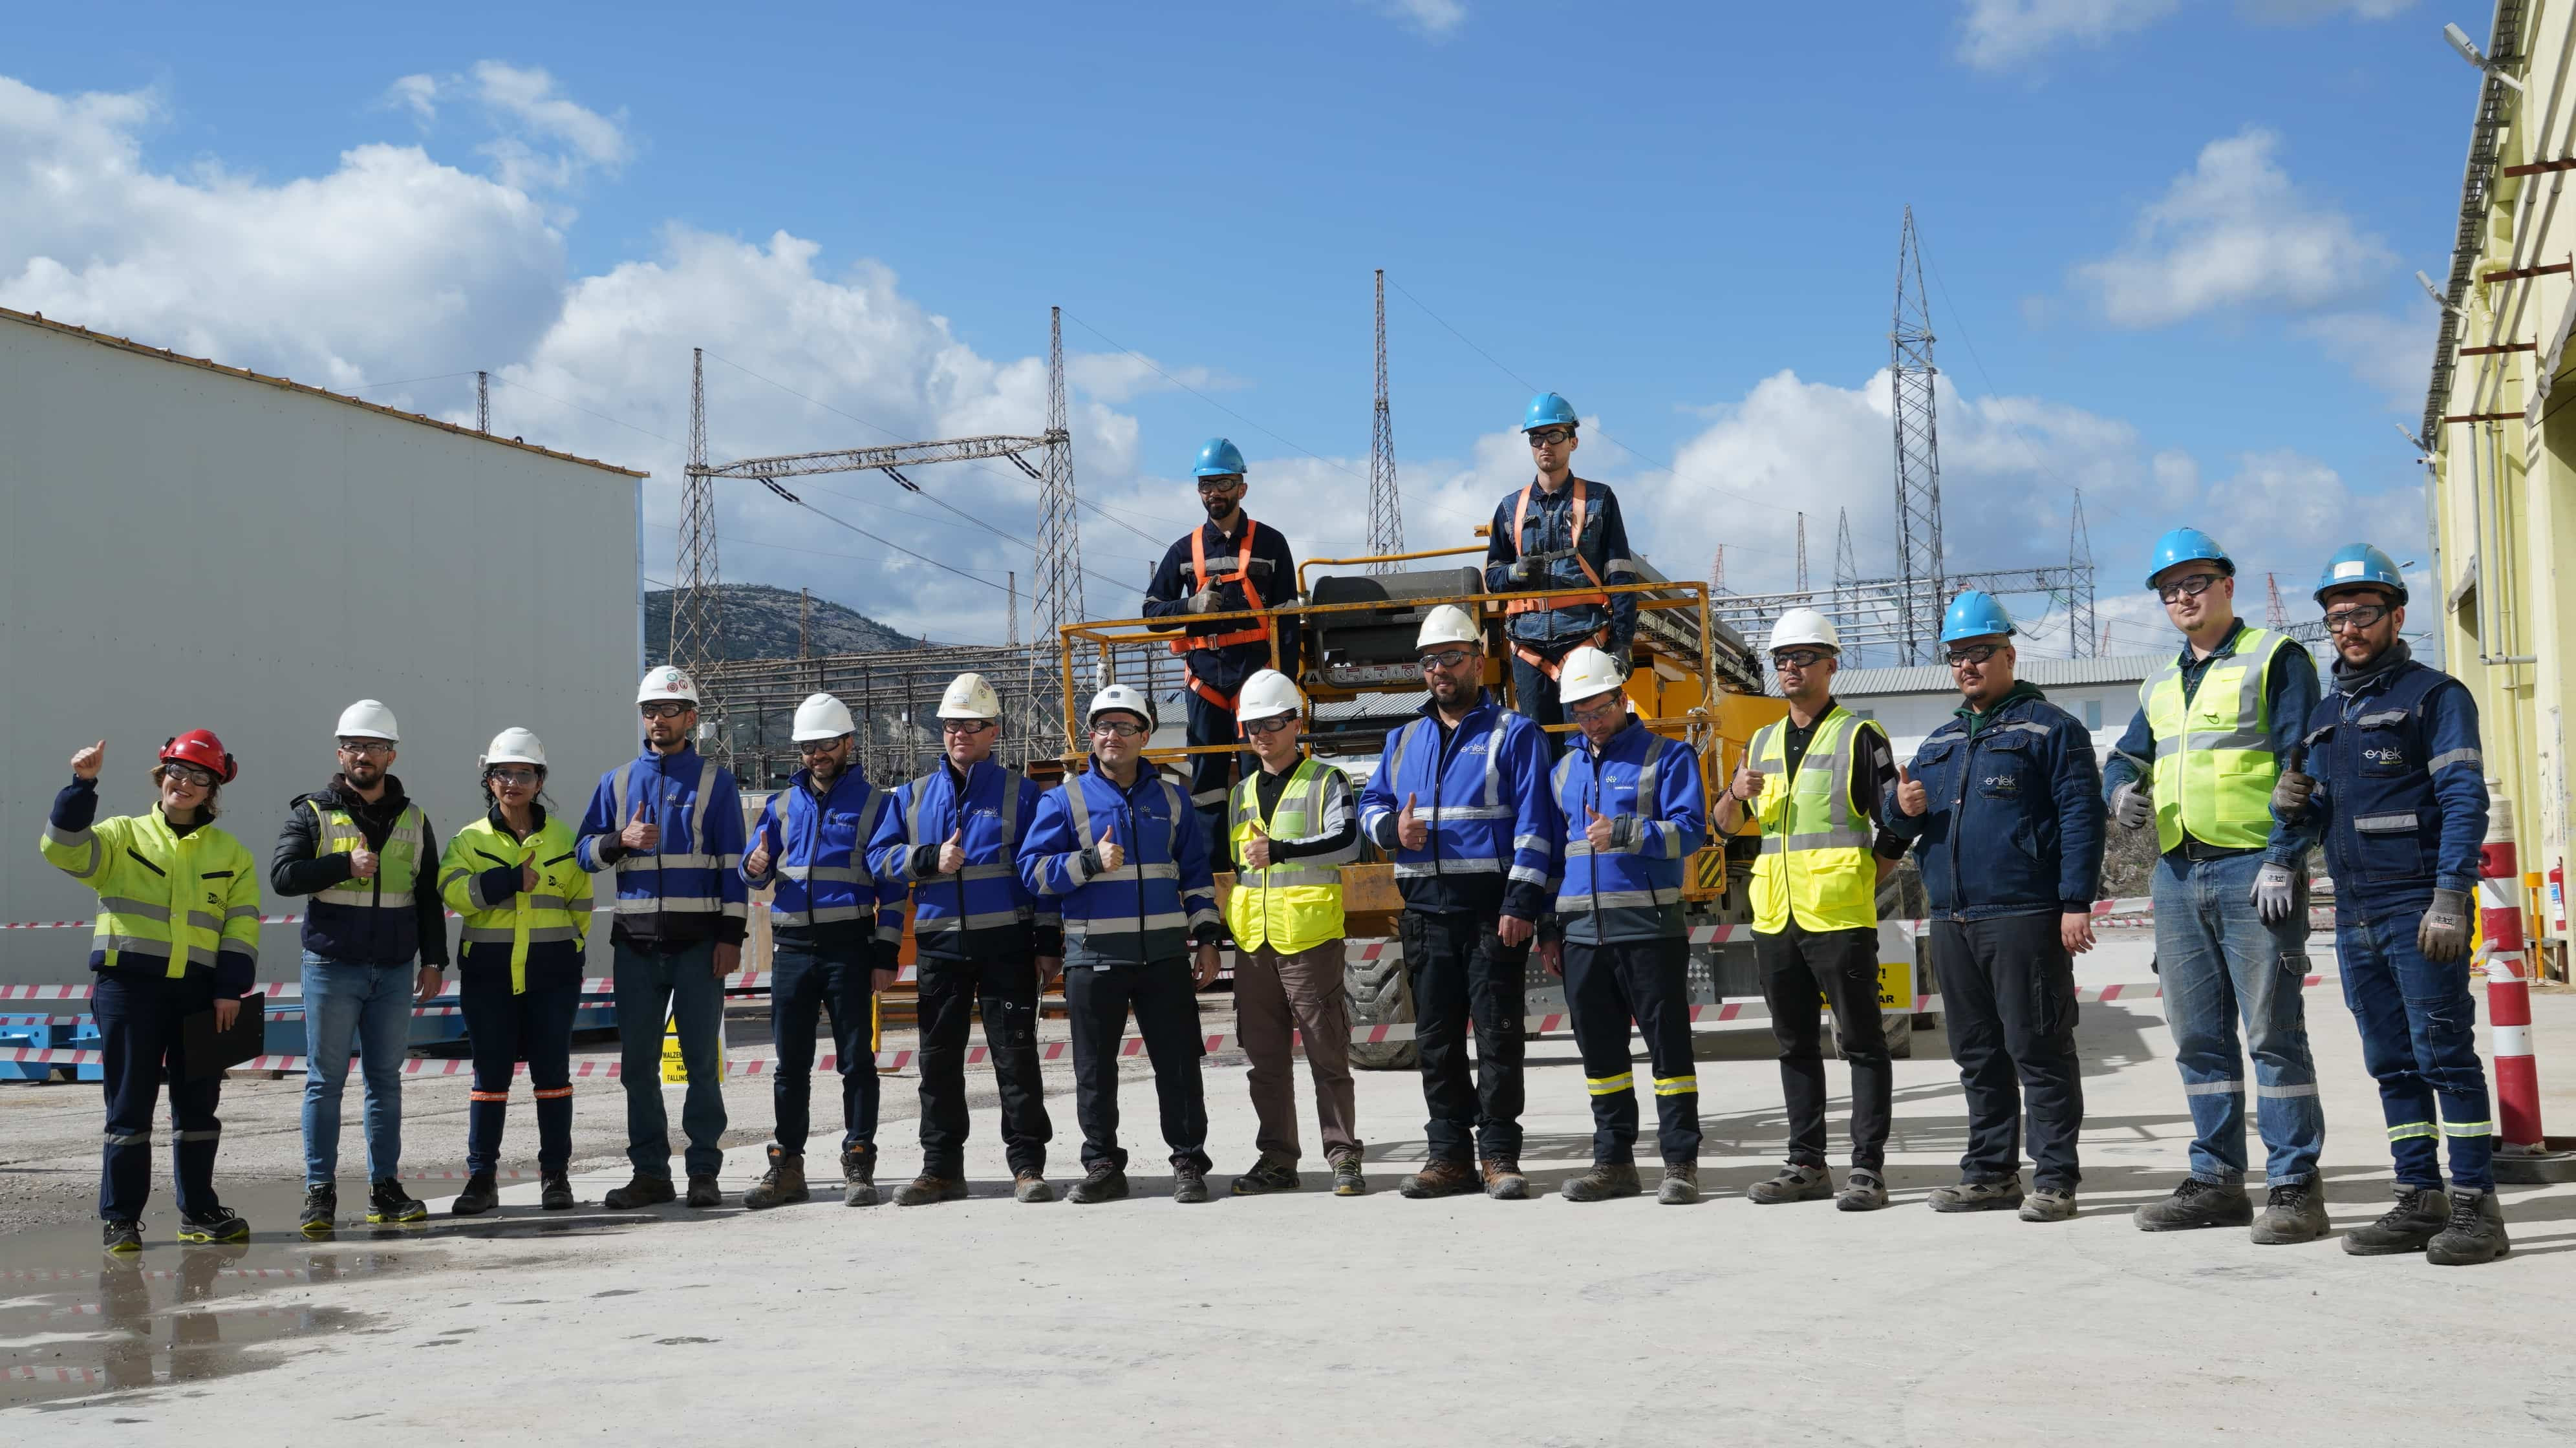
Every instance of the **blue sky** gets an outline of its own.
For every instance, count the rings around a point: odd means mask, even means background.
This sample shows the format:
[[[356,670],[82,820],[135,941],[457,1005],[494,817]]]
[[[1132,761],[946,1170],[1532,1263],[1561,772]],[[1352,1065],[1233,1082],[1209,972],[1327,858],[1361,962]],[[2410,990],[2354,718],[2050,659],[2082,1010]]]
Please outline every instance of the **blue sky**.
[[[1067,308],[1082,489],[1157,539],[1192,514],[1181,478],[1205,435],[1230,433],[1254,460],[1252,508],[1318,553],[1356,543],[1368,448],[1370,268],[1388,268],[1395,430],[1413,543],[1456,541],[1527,468],[1510,434],[1530,382],[1565,392],[1593,423],[1579,467],[1619,487],[1642,545],[1670,572],[1698,576],[1721,541],[1737,588],[1785,586],[1794,513],[1806,506],[1815,572],[1830,570],[1833,510],[1848,505],[1866,570],[1890,560],[1884,366],[1897,222],[1911,202],[1927,243],[1942,364],[1948,545],[1964,567],[2062,558],[2070,490],[2082,485],[2120,649],[2162,644],[2133,576],[2145,533],[2186,518],[2234,540],[2247,565],[2302,580],[2356,522],[2404,559],[2423,553],[2414,457],[2388,423],[2416,421],[2435,320],[2409,272],[2444,270],[2475,77],[2439,40],[2450,14],[2404,0],[1968,0],[1826,9],[1301,0],[1269,6],[777,7],[718,23],[705,8],[448,6],[391,16],[336,9],[247,24],[200,7],[55,10],[17,31],[0,80],[0,301],[452,417],[471,408],[458,372],[492,368],[503,429],[650,469],[646,572],[664,577],[690,345],[708,346],[714,450],[733,456],[966,431],[1035,431],[1047,305]],[[860,563],[869,546],[745,494],[724,499],[726,575],[806,586],[940,638],[998,638],[1000,593],[950,576]],[[1010,541],[906,508],[875,478],[842,478],[813,500],[991,581],[1030,560]],[[1025,537],[1029,494],[1003,470],[916,479]],[[1157,549],[1086,514],[1095,614]]]

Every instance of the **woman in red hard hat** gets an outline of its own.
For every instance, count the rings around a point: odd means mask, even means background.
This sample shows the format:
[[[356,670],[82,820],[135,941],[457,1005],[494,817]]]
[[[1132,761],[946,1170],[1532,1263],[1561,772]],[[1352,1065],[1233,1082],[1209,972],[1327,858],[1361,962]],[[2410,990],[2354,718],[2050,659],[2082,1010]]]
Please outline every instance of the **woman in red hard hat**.
[[[214,825],[219,790],[237,776],[237,764],[213,733],[195,729],[166,741],[151,775],[158,794],[153,808],[141,814],[97,820],[97,787],[106,741],[80,749],[70,760],[74,779],[57,796],[40,846],[46,859],[100,896],[91,955],[93,1013],[103,1039],[106,1128],[100,1199],[104,1247],[113,1252],[140,1251],[141,1213],[149,1195],[152,1123],[165,1062],[176,1126],[175,1167],[181,1242],[233,1242],[248,1238],[248,1223],[217,1200],[211,1177],[218,1143],[220,1074],[190,1078],[183,1022],[210,1009],[219,1028],[232,1026],[253,979],[258,950],[260,876],[252,854],[236,837]]]

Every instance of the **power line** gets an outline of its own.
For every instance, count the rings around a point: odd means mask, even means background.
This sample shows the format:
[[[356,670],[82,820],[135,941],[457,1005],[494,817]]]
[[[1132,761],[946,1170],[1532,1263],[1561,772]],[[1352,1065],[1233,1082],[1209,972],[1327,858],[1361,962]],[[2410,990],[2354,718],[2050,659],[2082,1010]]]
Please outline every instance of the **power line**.
[[[507,378],[494,378],[494,384],[525,392],[594,418],[638,433],[669,445],[675,445],[674,440],[645,428],[573,403]]]
[[[1362,478],[1359,474],[1288,439],[1273,430],[1226,406],[1172,375],[1150,359],[1118,342],[1079,317],[1067,312],[1068,316],[1112,347],[1137,360],[1176,387],[1188,392],[1228,415],[1260,431],[1286,446],[1351,477]]]

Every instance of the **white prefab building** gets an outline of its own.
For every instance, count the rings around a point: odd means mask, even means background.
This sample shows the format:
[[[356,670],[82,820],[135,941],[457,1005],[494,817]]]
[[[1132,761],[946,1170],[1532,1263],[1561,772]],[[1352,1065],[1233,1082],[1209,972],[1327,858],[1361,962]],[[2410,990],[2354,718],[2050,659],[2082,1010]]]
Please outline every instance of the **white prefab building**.
[[[240,778],[222,792],[222,822],[266,865],[289,800],[331,778],[336,716],[361,696],[390,704],[402,733],[395,771],[443,839],[480,812],[476,757],[505,726],[533,728],[548,748],[553,801],[577,815],[600,773],[638,748],[632,693],[641,665],[638,545],[642,475],[0,308],[0,557],[8,594],[0,641],[7,725],[0,737],[0,817],[12,864],[0,872],[0,923],[85,921],[96,897],[40,860],[36,842],[74,750],[103,737],[102,814],[136,813],[150,805],[149,765],[166,737],[189,728],[212,728],[240,761]],[[0,929],[0,983],[79,981],[89,946],[87,927]],[[264,929],[259,979],[294,979],[299,965],[296,926]],[[300,913],[300,902],[267,897],[270,913]]]
[[[2040,688],[2052,703],[2072,714],[2092,735],[2098,759],[2105,759],[2137,712],[2139,684],[2170,661],[2171,654],[2071,660],[2020,658],[2015,676]],[[1835,676],[1835,700],[1860,717],[1875,719],[1886,730],[1899,760],[1909,758],[1924,737],[1951,719],[1962,701],[1948,664],[1856,669]]]

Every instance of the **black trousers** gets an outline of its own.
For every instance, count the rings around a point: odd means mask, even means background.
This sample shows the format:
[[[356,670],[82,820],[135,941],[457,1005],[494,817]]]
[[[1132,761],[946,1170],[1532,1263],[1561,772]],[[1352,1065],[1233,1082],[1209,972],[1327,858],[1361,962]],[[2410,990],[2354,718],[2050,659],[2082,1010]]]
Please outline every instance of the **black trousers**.
[[[1593,944],[1568,940],[1564,947],[1563,974],[1572,1028],[1583,1063],[1595,1124],[1594,1163],[1632,1165],[1640,1120],[1629,1038],[1630,1021],[1636,1022],[1647,1046],[1659,1117],[1658,1146],[1666,1165],[1695,1165],[1702,1142],[1687,996],[1688,943],[1682,937]]]
[[[1233,782],[1258,768],[1256,756],[1241,752],[1189,755],[1191,798],[1206,831],[1212,867],[1217,870],[1231,869],[1231,830],[1228,801]],[[1186,740],[1192,746],[1240,743],[1239,728],[1234,711],[1211,702],[1193,690],[1186,695]]]
[[[1429,1118],[1426,1124],[1427,1153],[1436,1160],[1467,1161],[1476,1155],[1517,1158],[1522,1148],[1525,1042],[1523,1021],[1529,945],[1505,946],[1495,932],[1497,916],[1408,910],[1399,917],[1399,931],[1416,1013],[1417,1045]],[[1466,1052],[1466,1035],[1472,1021],[1477,1060],[1472,1080]]]
[[[1205,1052],[1194,979],[1185,957],[1141,965],[1069,966],[1066,976],[1075,1070],[1077,1115],[1084,1137],[1082,1160],[1087,1169],[1105,1161],[1123,1170],[1129,1155],[1117,1144],[1119,1059],[1130,1008],[1152,1065],[1162,1133],[1175,1164],[1188,1162],[1204,1173],[1211,1163],[1204,1149],[1207,1125],[1200,1061]]]
[[[872,1050],[874,955],[868,941],[824,946],[781,940],[773,948],[772,1023],[778,1066],[772,1084],[776,1142],[783,1153],[803,1155],[810,1132],[810,1099],[817,1026],[828,1013],[835,1049],[843,1130],[839,1151],[873,1150],[882,1092]]]
[[[183,1023],[187,1017],[213,1009],[213,973],[201,968],[173,980],[162,970],[111,968],[94,972],[91,1009],[101,1036],[106,1114],[99,1209],[102,1220],[140,1220],[150,1192],[152,1130],[165,1062],[174,1128],[173,1156],[178,1206],[183,1213],[205,1213],[218,1207],[212,1172],[222,1131],[217,1112],[223,1078],[219,1073],[190,1079],[185,1053]]]
[[[1822,1168],[1826,1163],[1825,1108],[1828,1094],[1821,1054],[1821,999],[1832,1010],[1842,1053],[1851,1070],[1853,1168],[1880,1171],[1892,1112],[1892,1066],[1880,1013],[1876,928],[1805,932],[1793,918],[1779,934],[1754,933],[1756,960],[1780,1053],[1780,1067],[1790,1131],[1789,1161]]]
[[[1026,953],[983,960],[960,960],[922,954],[918,962],[919,1059],[923,1174],[953,1179],[963,1176],[963,1150],[972,1126],[966,1095],[965,1063],[972,1017],[980,1006],[984,1040],[1000,1092],[1001,1132],[1012,1173],[1043,1173],[1052,1127],[1045,1105],[1036,1035],[1040,991],[1036,966]]]
[[[2021,1114],[2026,1096],[2029,1115],[2028,1139],[2037,1186],[2071,1189],[2079,1183],[2077,1141],[2083,1114],[2083,1096],[2074,1033],[2078,1010],[2072,977],[2072,958],[2063,945],[2058,915],[2052,912],[1964,922],[1934,921],[1930,947],[1953,1059],[1959,1067],[1969,1116],[1968,1147],[1960,1162],[1964,1181],[1996,1183],[2018,1175]]]

